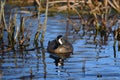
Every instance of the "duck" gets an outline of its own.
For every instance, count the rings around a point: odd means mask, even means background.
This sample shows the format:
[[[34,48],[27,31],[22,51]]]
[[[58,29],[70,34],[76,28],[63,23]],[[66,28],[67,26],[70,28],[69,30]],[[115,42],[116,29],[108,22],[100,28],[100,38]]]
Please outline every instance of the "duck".
[[[71,43],[63,36],[62,35],[58,35],[54,40],[48,42],[47,50],[49,53],[58,54],[62,54],[73,53],[73,47]]]

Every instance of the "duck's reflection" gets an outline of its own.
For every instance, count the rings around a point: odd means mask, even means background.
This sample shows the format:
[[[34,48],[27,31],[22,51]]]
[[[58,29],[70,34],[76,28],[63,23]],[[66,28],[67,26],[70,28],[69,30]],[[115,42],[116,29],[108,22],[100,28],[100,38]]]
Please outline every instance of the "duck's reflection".
[[[50,58],[51,58],[55,60],[54,62],[56,66],[64,66],[64,60],[69,57],[70,57],[70,54],[72,53],[68,53],[62,54],[63,53],[59,54],[50,54]]]

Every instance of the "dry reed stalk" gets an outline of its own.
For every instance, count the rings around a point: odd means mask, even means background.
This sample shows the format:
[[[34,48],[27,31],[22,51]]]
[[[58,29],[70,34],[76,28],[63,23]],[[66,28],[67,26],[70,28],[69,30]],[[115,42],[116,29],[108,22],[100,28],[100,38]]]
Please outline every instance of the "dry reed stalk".
[[[40,3],[38,7],[38,12],[37,13],[38,17],[37,15],[38,21],[38,29],[35,35],[34,42],[37,43],[38,38],[41,33],[40,30],[41,32],[42,26],[40,22],[40,17],[39,17],[41,10],[40,12],[41,4],[41,0],[39,0]]]
[[[113,1],[109,0],[108,1],[108,2],[112,8],[113,7],[119,14],[120,12],[120,1],[118,0],[111,0]]]
[[[40,41],[43,42],[44,41],[44,37],[46,30],[47,19],[48,15],[47,17],[48,13],[48,6],[49,0],[46,0],[46,5],[45,18],[44,23],[43,28],[44,26],[42,36]]]
[[[8,41],[9,43],[7,44],[13,47],[15,45],[14,34],[15,36],[15,31],[16,19],[16,15],[12,16],[12,14],[10,15],[9,24],[7,29],[8,35]]]
[[[14,18],[14,23],[16,27],[16,32],[15,33],[14,40],[15,42],[17,38],[19,33],[19,27],[16,23],[16,18]],[[17,13],[15,13],[15,17],[17,17]]]
[[[4,0],[4,2],[0,1],[3,3],[0,4],[4,4],[2,6],[2,15],[3,21],[5,28],[6,30],[7,28],[5,17],[4,12],[4,7],[6,3]]]
[[[24,37],[24,30],[25,26],[24,28],[25,21],[25,17],[22,17],[20,23],[21,21],[20,28],[20,33],[22,37],[23,39]]]
[[[1,3],[0,10],[0,42],[3,38],[4,34],[4,29],[6,26],[5,18],[4,15],[4,11],[5,1],[3,2],[2,0],[1,2],[0,5]],[[4,28],[4,26],[5,26],[5,27]]]

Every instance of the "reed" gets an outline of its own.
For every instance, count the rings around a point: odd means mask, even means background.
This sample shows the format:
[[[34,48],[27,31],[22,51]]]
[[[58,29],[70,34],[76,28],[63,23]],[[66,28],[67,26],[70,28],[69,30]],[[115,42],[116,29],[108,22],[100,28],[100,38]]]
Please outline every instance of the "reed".
[[[16,50],[17,48],[21,48],[21,49],[25,50],[28,45],[29,47],[29,43],[28,43],[30,40],[30,34],[29,32],[25,30],[25,23],[26,19],[30,18],[28,17],[26,17],[21,15],[20,18],[20,24],[19,26],[16,20],[17,18],[18,13],[16,8],[15,10],[14,8],[14,12],[12,12],[13,10],[10,12],[11,13],[6,15],[9,16],[8,22],[6,25],[6,18],[5,20],[4,10],[5,2],[1,1],[0,10],[1,8],[0,13],[0,33],[1,31],[0,38],[0,44],[1,42],[0,46],[5,46],[5,45],[8,47],[4,48],[5,47],[1,48],[0,52],[5,52],[9,51],[13,49]],[[8,44],[7,43],[3,44],[3,43],[7,41],[2,38],[5,37],[6,37],[5,35],[4,37],[4,33],[8,33],[7,34],[7,38]],[[35,34],[36,41],[38,39],[39,35],[38,37],[37,35],[37,39],[36,36]],[[41,27],[38,27],[38,30],[41,31],[41,29],[40,29]],[[39,16],[38,17],[38,22],[40,25],[39,20]],[[37,44],[36,47],[39,47]],[[39,12],[38,10],[38,16],[39,14]],[[28,13],[23,13],[26,14]],[[27,49],[30,50],[32,49]]]
[[[45,16],[44,25],[42,26],[44,26],[41,39],[41,40],[39,41],[43,43],[44,39],[44,37],[46,30],[47,20],[48,10],[48,6],[49,0],[46,0],[46,7]]]
[[[112,8],[114,8],[119,14],[120,12],[120,1],[118,0],[108,0],[108,2]]]
[[[40,17],[39,16],[41,13],[41,9],[40,11],[41,5],[41,0],[39,0],[40,3],[37,9],[37,13],[38,17],[37,15],[38,23],[38,28],[36,33],[35,35],[34,42],[35,40],[35,44],[38,39],[41,33],[42,25],[40,22]]]
[[[5,3],[6,2],[2,1],[1,1],[0,5],[1,3],[0,10],[0,43],[1,41],[2,40],[4,35],[4,31],[5,27],[3,26],[6,26],[4,15],[4,9]]]

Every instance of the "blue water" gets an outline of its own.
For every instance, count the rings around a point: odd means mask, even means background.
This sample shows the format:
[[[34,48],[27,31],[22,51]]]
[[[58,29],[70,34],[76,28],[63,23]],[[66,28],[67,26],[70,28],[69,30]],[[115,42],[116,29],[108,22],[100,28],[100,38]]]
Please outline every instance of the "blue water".
[[[0,79],[5,80],[90,80],[120,80],[120,53],[117,49],[118,49],[116,45],[116,50],[115,52],[113,49],[113,43],[114,41],[112,36],[109,36],[107,43],[107,45],[100,45],[99,41],[99,37],[98,40],[98,41],[95,45],[93,39],[94,34],[89,40],[88,38],[89,34],[87,34],[81,38],[80,36],[81,32],[80,32],[77,34],[73,33],[70,26],[68,30],[66,30],[66,18],[63,16],[55,16],[53,17],[49,17],[48,20],[47,25],[47,29],[45,34],[44,49],[37,49],[33,51],[14,51],[2,54],[0,54]],[[66,35],[68,32],[68,39],[72,44],[74,48],[74,50],[73,54],[70,55],[69,58],[65,59],[64,64],[63,66],[56,66],[55,64],[55,60],[51,58],[50,57],[50,52],[49,54],[46,50],[48,41],[51,40],[53,40],[58,34]],[[34,33],[37,28],[35,24],[38,22],[34,23],[35,21],[33,18],[34,24],[32,25],[34,26],[30,27],[31,35],[31,37],[33,37],[35,33]],[[31,45],[33,45],[27,48],[30,48],[36,45],[32,44],[33,40],[31,38]]]

